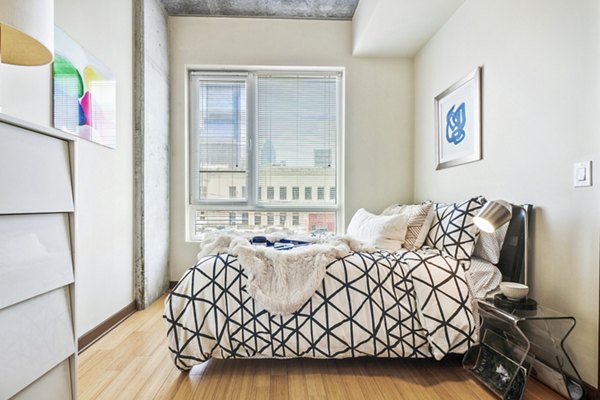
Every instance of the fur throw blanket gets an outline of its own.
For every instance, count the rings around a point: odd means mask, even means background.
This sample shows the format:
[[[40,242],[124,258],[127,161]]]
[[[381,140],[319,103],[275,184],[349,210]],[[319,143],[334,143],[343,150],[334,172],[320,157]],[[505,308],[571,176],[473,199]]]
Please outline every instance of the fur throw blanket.
[[[245,236],[228,234],[209,237],[202,243],[198,259],[210,254],[227,253],[238,257],[238,261],[245,271],[248,277],[247,292],[262,307],[273,314],[282,315],[289,315],[297,310],[310,299],[321,284],[326,274],[326,267],[337,259],[344,257],[356,251],[376,251],[374,247],[367,246],[349,237],[332,237],[315,241],[312,245],[301,246],[288,250],[277,250],[272,247],[253,246]],[[273,241],[277,238],[267,236],[268,240]]]

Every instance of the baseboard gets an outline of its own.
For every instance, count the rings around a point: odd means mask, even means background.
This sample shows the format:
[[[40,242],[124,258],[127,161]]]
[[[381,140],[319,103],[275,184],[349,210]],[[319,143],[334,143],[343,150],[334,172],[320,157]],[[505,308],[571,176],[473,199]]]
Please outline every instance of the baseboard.
[[[92,344],[110,331],[131,315],[137,310],[134,301],[122,309],[117,312],[89,331],[78,338],[78,353],[82,352]]]
[[[585,395],[584,399],[591,400],[600,400],[599,396],[598,398],[599,393],[598,389],[587,383],[587,382],[583,381],[582,383],[586,392],[586,397]],[[537,380],[543,385],[544,385],[544,382]],[[530,378],[538,380],[537,379],[533,377]]]

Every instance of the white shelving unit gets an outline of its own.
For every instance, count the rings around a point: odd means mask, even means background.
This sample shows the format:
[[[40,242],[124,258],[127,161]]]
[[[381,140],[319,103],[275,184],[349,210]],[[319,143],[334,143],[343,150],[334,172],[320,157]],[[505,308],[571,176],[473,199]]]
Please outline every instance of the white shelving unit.
[[[76,138],[62,132],[32,124],[0,114],[0,355],[0,399],[76,399],[76,370],[77,338],[75,323],[75,186],[75,166]]]

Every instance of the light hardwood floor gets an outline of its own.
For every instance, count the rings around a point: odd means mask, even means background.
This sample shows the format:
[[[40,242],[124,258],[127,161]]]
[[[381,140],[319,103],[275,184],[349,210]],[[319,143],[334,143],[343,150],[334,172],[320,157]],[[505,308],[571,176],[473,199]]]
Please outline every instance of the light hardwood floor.
[[[145,310],[134,314],[112,331],[79,355],[79,399],[219,399],[282,399],[494,399],[491,393],[481,386],[463,370],[457,358],[439,362],[429,360],[375,359],[333,360],[212,360],[194,368],[188,373],[182,373],[174,367],[166,346],[166,326],[162,318],[163,298]],[[525,398],[543,400],[562,398],[541,383],[530,379]]]

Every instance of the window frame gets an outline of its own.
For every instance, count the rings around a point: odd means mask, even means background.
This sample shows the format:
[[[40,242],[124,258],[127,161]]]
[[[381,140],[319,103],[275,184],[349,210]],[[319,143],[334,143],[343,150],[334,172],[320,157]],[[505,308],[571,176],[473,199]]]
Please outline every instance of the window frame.
[[[271,212],[336,212],[336,234],[345,231],[344,207],[345,179],[345,67],[280,67],[187,65],[185,77],[186,107],[186,131],[185,144],[187,148],[185,153],[187,157],[185,169],[186,175],[186,204],[185,221],[187,242],[199,242],[202,238],[196,235],[193,215],[197,210],[206,211],[226,211],[266,213]],[[336,155],[336,203],[322,205],[306,203],[297,203],[292,206],[284,204],[262,204],[258,196],[258,187],[257,158],[258,150],[256,109],[258,94],[256,82],[259,74],[278,75],[322,76],[328,74],[339,77],[336,95],[337,116]],[[194,153],[197,148],[194,119],[193,107],[198,104],[197,91],[192,88],[196,76],[206,79],[207,76],[213,76],[216,80],[225,77],[244,77],[246,84],[246,138],[247,142],[246,199],[193,201],[193,192],[199,190],[199,181],[193,175]]]
[[[236,71],[222,72],[208,71],[202,72],[198,71],[188,70],[188,81],[186,86],[189,93],[189,102],[186,108],[188,115],[188,131],[187,138],[189,142],[188,156],[189,160],[187,164],[188,183],[190,190],[188,194],[188,199],[189,205],[202,205],[195,208],[210,211],[210,205],[236,205],[248,203],[250,195],[248,192],[246,199],[236,198],[232,199],[204,200],[195,197],[194,193],[199,193],[200,181],[195,179],[193,171],[199,171],[198,160],[194,153],[198,146],[198,135],[196,130],[199,124],[193,122],[193,117],[200,118],[191,111],[191,107],[197,108],[199,103],[198,94],[198,90],[192,90],[191,86],[196,81],[218,81],[224,78],[243,80],[246,84],[246,151],[248,157],[254,157],[248,132],[250,128],[248,125],[251,120],[249,116],[253,111],[248,110],[249,102],[249,85],[250,77],[248,73]],[[248,186],[250,169],[254,169],[249,158],[246,164],[246,186]],[[229,208],[222,209],[226,211],[233,210]],[[190,217],[186,216],[188,221],[192,221]],[[190,234],[194,236],[190,227]]]

